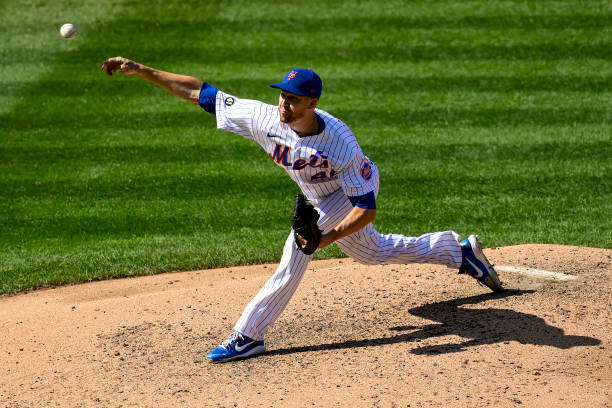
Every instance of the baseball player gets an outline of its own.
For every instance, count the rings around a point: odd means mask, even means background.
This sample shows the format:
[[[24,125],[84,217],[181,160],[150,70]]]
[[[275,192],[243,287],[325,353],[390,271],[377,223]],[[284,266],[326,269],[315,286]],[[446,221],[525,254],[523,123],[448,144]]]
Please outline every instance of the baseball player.
[[[503,290],[497,274],[484,255],[477,237],[473,234],[462,240],[454,231],[434,232],[415,237],[393,234],[382,235],[371,225],[376,216],[376,199],[379,189],[379,172],[377,166],[364,154],[349,127],[340,120],[317,107],[322,90],[322,81],[314,71],[307,69],[291,69],[281,82],[269,85],[280,90],[278,106],[271,105],[258,101],[238,98],[194,77],[160,71],[122,57],[114,57],[103,62],[101,68],[111,75],[115,72],[134,74],[163,88],[174,95],[201,107],[207,112],[216,116],[217,127],[253,140],[264,149],[272,161],[284,169],[318,211],[317,226],[321,232],[318,248],[322,248],[334,242],[350,257],[363,264],[381,264],[432,263],[445,265],[470,275],[494,291]],[[273,275],[245,308],[234,327],[234,332],[206,357],[213,362],[223,362],[255,355],[265,351],[264,335],[286,307],[297,288],[312,257],[301,249],[308,243],[306,239],[292,231],[286,240],[279,266]]]

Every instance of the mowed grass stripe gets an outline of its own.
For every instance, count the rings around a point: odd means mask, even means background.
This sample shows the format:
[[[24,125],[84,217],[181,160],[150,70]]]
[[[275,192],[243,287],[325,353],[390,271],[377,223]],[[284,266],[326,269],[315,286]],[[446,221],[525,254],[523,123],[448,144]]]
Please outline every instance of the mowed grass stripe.
[[[546,109],[526,108],[502,109],[498,108],[486,109],[437,109],[406,111],[381,111],[376,108],[369,110],[334,110],[334,114],[344,117],[346,121],[363,124],[374,123],[389,123],[404,122],[412,124],[434,124],[440,126],[468,125],[481,126],[518,125],[522,124],[541,125],[549,125],[574,123],[609,124],[612,120],[611,111],[603,107],[598,109],[580,108],[550,108]],[[105,128],[111,130],[134,130],[139,131],[164,127],[173,128],[177,131],[194,128],[202,125],[201,113],[160,113],[154,114],[147,113],[139,114],[126,114],[121,117],[116,115],[100,115],[92,114],[39,117],[38,123],[21,122],[17,129],[26,131],[38,129],[42,126],[54,127],[58,130],[74,128],[75,119],[83,122],[82,129],[95,129],[106,124]],[[10,120],[18,119],[13,116]]]
[[[534,75],[528,76],[462,75],[451,77],[446,76],[430,77],[423,77],[403,76],[399,73],[390,77],[379,78],[371,84],[380,92],[396,93],[400,91],[417,92],[447,92],[468,91],[472,93],[507,93],[519,91],[542,91],[566,93],[571,92],[608,92],[612,90],[612,76],[608,74],[593,74],[585,76],[569,75]],[[83,96],[85,89],[96,84],[91,81],[51,81],[46,81],[44,89],[35,89],[27,88],[29,81],[18,82],[15,87],[7,90],[5,95],[27,97],[48,97],[71,98]],[[326,90],[330,89],[338,92],[342,90],[358,89],[367,78],[359,78],[341,79],[337,78],[326,82]],[[223,84],[233,89],[244,89],[246,85],[251,85],[253,80],[236,79],[229,81],[224,79]],[[131,88],[142,89],[142,83],[124,83],[123,91],[137,93],[129,90]],[[265,78],[260,78],[261,84],[266,83]]]
[[[275,102],[276,94],[266,87],[293,65],[314,67],[325,79],[325,93],[320,105],[352,126],[366,152],[382,168],[381,216],[375,223],[382,232],[421,233],[450,227],[464,234],[478,231],[489,245],[531,242],[555,242],[609,246],[610,180],[609,176],[610,86],[608,11],[604,3],[591,3],[574,15],[574,2],[529,6],[521,2],[465,3],[444,2],[355,4],[330,2],[321,23],[313,17],[321,15],[320,4],[278,5],[267,2],[203,5],[125,6],[115,19],[88,33],[78,47],[54,60],[54,51],[38,53],[39,61],[55,61],[53,71],[36,83],[23,76],[8,93],[23,100],[1,119],[10,125],[0,141],[0,223],[6,233],[0,240],[5,256],[0,263],[0,290],[4,293],[47,285],[156,272],[278,260],[288,229],[292,197],[297,191],[282,170],[273,165],[259,147],[245,140],[214,129],[213,117],[133,77],[107,78],[96,69],[103,58],[121,54],[164,69],[198,76],[239,96]],[[0,54],[35,61],[34,53],[7,45]],[[341,253],[333,246],[317,256],[337,256]],[[292,14],[300,10],[304,17],[299,25]]]

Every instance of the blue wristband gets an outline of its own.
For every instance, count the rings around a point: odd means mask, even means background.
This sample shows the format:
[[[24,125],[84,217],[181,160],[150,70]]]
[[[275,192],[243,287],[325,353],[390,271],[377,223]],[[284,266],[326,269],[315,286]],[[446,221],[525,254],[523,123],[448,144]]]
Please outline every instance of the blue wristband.
[[[199,104],[207,113],[215,114],[216,110],[215,108],[216,100],[216,95],[219,90],[215,87],[205,82],[204,82],[201,88],[199,98]]]

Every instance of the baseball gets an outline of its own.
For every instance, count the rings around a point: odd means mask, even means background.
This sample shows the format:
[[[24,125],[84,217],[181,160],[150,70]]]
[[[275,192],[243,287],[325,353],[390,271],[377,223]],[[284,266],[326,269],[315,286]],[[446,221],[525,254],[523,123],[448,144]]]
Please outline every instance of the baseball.
[[[75,37],[77,33],[77,27],[70,23],[65,23],[67,24],[62,25],[60,29],[60,32],[61,36],[67,39],[71,39]]]

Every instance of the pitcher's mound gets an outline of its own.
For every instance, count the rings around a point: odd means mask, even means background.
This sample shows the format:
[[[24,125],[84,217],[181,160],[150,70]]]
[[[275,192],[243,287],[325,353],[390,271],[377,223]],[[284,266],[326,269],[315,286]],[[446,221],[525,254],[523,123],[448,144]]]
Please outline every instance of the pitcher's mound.
[[[548,245],[525,245],[484,250],[490,260],[501,268],[499,274],[507,291],[496,295],[471,278],[444,267],[432,265],[402,265],[362,266],[348,259],[313,261],[291,303],[266,337],[267,354],[252,359],[219,365],[206,363],[206,353],[227,337],[245,305],[274,271],[275,264],[189,272],[101,282],[39,291],[0,299],[0,406],[15,407],[129,407],[308,407],[507,406],[606,407],[612,400],[611,305],[612,250]],[[533,274],[533,269],[555,274]]]

